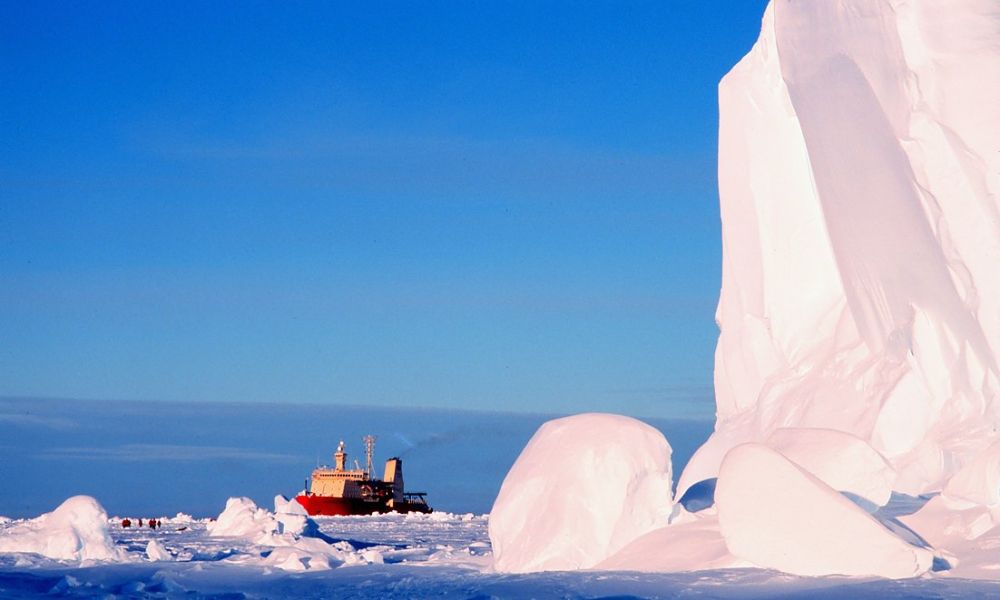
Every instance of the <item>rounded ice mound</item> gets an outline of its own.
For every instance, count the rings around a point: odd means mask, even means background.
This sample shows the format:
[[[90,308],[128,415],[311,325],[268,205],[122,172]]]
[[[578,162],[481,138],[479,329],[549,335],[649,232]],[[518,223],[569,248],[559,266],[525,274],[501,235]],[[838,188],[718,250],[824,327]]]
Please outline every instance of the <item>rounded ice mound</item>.
[[[122,560],[125,553],[113,543],[108,530],[108,516],[104,508],[93,497],[80,495],[69,498],[53,511],[7,529],[0,538],[0,553],[11,552],[35,553],[51,558],[66,560]]]
[[[216,520],[205,527],[211,537],[240,537],[250,539],[256,539],[271,533],[280,532],[280,524],[270,512],[257,506],[252,500],[246,497],[234,497],[227,500],[226,507]]]
[[[896,578],[914,577],[927,572],[932,565],[933,555],[929,550],[913,546],[896,536],[866,512],[845,497],[774,450],[761,444],[751,443],[735,447],[723,458],[715,495],[721,533],[731,553],[758,566],[801,576],[845,575]]]
[[[858,497],[874,507],[882,507],[889,501],[897,474],[881,454],[863,440],[851,434],[836,430],[813,428],[782,428],[774,431],[766,441],[769,446],[834,489]]]
[[[671,507],[671,446],[659,431],[635,419],[616,415],[590,413],[552,420],[542,425],[526,446],[507,475],[490,514],[489,533],[497,571],[516,572],[582,569],[594,566],[643,534],[666,524]]]

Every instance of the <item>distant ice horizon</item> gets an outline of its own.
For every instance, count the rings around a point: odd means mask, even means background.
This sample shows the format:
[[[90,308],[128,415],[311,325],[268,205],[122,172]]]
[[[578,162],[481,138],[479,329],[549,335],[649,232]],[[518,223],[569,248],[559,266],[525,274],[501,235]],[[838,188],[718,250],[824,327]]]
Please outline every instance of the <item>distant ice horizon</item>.
[[[339,439],[345,440],[350,460],[363,460],[362,435],[378,435],[375,458],[378,471],[389,456],[402,456],[408,489],[427,492],[434,509],[460,513],[488,513],[505,474],[537,427],[559,414],[488,411],[480,409],[413,408],[349,405],[248,402],[193,402],[157,400],[107,400],[0,396],[0,442],[6,458],[0,474],[6,484],[0,488],[0,515],[17,518],[34,516],[51,510],[66,498],[80,493],[95,496],[112,515],[159,516],[183,512],[203,517],[217,515],[230,496],[247,496],[266,506],[276,494],[292,495],[303,489],[305,479],[317,464],[328,463]],[[715,418],[685,416],[660,418],[638,415],[665,434],[673,447],[675,465],[682,465],[711,432]]]

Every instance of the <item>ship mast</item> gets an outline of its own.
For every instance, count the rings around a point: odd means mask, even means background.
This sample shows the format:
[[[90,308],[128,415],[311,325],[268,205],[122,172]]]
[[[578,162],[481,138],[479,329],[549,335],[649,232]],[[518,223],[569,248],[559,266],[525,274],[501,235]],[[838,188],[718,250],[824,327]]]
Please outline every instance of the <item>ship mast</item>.
[[[373,463],[374,449],[376,438],[376,436],[368,435],[363,438],[366,451],[366,466],[365,470],[367,479],[372,479],[374,470]]]
[[[346,458],[347,456],[345,449],[345,443],[341,440],[334,455],[335,465],[336,470],[341,471],[345,469]]]

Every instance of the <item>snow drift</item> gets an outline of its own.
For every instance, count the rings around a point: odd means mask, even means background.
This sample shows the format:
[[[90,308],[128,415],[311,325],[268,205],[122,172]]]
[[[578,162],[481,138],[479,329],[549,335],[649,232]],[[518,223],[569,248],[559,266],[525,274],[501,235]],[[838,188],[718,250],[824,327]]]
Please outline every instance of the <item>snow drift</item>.
[[[916,1],[831,0],[812,2],[772,2],[766,12],[759,41],[720,84],[719,181],[724,244],[722,289],[716,317],[721,329],[716,356],[715,382],[718,418],[715,433],[682,474],[678,492],[716,474],[726,450],[746,441],[764,441],[776,428],[789,427],[836,429],[856,436],[883,454],[898,473],[894,489],[911,494],[940,490],[949,478],[997,438],[999,384],[996,351],[1000,345],[1000,151],[1000,6],[988,0]]]
[[[94,560],[105,561],[123,559],[124,552],[113,543],[108,528],[108,515],[102,506],[92,497],[80,495],[69,498],[53,511],[5,529],[0,537],[0,553],[15,552],[39,554],[50,558],[75,561]]]
[[[519,572],[588,568],[605,559],[639,536],[666,524],[670,509],[672,478],[670,445],[659,431],[635,419],[609,414],[583,414],[546,422],[533,436],[505,478],[490,515],[489,532],[495,558],[495,568],[500,571]]]
[[[596,565],[595,569],[606,570],[652,572],[677,572],[746,567],[754,566],[750,562],[736,557],[730,552],[719,530],[718,521],[713,510],[696,517],[689,515],[681,521],[673,520],[670,525],[647,533],[627,545],[612,556]]]

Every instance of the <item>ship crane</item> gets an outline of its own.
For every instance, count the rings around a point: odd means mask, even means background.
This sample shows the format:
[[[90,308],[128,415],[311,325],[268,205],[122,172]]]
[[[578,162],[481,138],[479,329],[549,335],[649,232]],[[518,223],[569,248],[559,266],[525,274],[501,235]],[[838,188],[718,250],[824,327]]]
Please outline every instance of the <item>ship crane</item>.
[[[365,472],[368,479],[374,479],[374,470],[373,461],[376,436],[372,435],[368,435],[363,438],[366,451],[366,463]]]

